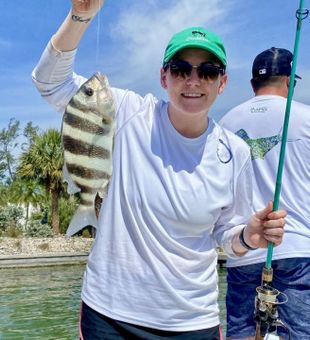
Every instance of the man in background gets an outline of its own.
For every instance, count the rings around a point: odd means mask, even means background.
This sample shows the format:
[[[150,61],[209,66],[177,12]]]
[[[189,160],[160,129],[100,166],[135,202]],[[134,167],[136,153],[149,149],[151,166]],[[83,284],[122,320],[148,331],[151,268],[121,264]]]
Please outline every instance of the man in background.
[[[288,302],[278,307],[279,317],[287,325],[291,332],[291,339],[305,340],[310,338],[309,326],[310,322],[310,107],[292,100],[289,127],[279,206],[288,212],[283,243],[273,251],[273,287],[288,296]],[[251,99],[230,110],[222,119],[220,123],[235,133],[247,142],[251,149],[251,155],[254,172],[254,185],[253,197],[255,210],[260,209],[267,200],[272,200],[274,195],[282,134],[291,71],[292,53],[285,49],[273,47],[258,54],[253,63],[251,83],[255,96]],[[227,338],[232,339],[254,339],[255,329],[255,322],[253,317],[256,288],[261,285],[262,269],[266,260],[266,250],[258,249],[247,253],[244,257],[233,260],[229,259],[227,263],[228,270],[227,307]],[[282,328],[278,328],[278,334],[284,339],[288,339],[288,333]]]

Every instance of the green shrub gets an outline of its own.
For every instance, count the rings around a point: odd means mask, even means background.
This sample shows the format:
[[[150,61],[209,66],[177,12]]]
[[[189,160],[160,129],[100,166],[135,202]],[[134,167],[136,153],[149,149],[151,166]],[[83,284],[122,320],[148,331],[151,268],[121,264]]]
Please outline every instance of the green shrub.
[[[60,232],[63,234],[65,234],[72,218],[78,206],[78,198],[74,196],[71,196],[68,198],[61,197],[59,201],[59,212]]]
[[[29,220],[30,222],[33,221],[40,221],[40,223],[43,217],[44,211],[40,210],[38,211],[36,211],[32,212]]]
[[[4,207],[0,207],[0,230],[5,231],[8,229],[21,229],[22,227],[21,222],[23,218],[24,212],[22,208],[18,206],[14,205],[9,205]]]
[[[8,222],[8,217],[7,213],[6,208],[0,207],[0,231],[4,231],[6,229]]]
[[[53,236],[53,232],[51,227],[47,224],[42,224],[40,221],[36,220],[32,220],[34,221],[30,221],[28,226],[26,230],[26,235],[32,237],[51,237]]]
[[[6,237],[17,238],[21,236],[22,236],[23,232],[21,228],[15,227],[11,225],[7,228],[6,229],[4,233],[3,233]]]
[[[91,238],[92,236],[90,231],[86,228],[85,227],[82,231],[82,237],[85,238]]]

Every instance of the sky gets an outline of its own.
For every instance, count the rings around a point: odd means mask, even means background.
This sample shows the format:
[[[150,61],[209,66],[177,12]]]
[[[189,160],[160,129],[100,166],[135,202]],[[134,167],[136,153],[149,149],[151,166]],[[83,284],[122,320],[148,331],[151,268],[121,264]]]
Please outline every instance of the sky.
[[[252,61],[258,53],[273,46],[294,50],[297,22],[295,15],[301,0],[117,0],[106,0],[104,7],[91,24],[79,47],[74,70],[88,78],[98,70],[108,76],[111,86],[130,89],[144,95],[151,92],[159,98],[167,99],[165,91],[160,87],[159,73],[165,48],[173,33],[190,26],[203,26],[219,35],[224,42],[227,53],[229,81],[223,94],[219,96],[208,114],[218,121],[228,110],[253,96],[250,84]],[[0,26],[0,81],[1,85],[0,104],[0,131],[7,127],[11,118],[18,120],[23,128],[30,121],[43,130],[51,127],[61,129],[61,114],[53,110],[41,97],[32,83],[31,74],[50,38],[60,25],[70,9],[71,0],[0,0],[1,21]],[[296,73],[302,77],[295,89],[293,99],[310,105],[310,17],[302,21],[299,45],[297,56]],[[310,0],[304,0],[304,7],[310,9]],[[294,118],[290,116],[291,124]]]

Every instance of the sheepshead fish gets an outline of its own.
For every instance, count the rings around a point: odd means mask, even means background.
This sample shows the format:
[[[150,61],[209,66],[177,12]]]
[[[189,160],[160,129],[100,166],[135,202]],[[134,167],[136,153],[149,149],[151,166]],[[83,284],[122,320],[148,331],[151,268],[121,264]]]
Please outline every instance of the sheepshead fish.
[[[97,228],[97,219],[95,209],[95,198],[98,192],[103,197],[107,190],[110,179],[112,175],[112,159],[113,143],[115,127],[115,113],[114,104],[107,77],[99,73],[96,73],[82,85],[67,105],[63,118],[62,127],[62,139],[64,159],[64,166],[63,171],[64,179],[68,184],[68,193],[72,194],[80,191],[80,203],[71,221],[67,230],[67,236],[71,236],[86,226],[90,225]]]

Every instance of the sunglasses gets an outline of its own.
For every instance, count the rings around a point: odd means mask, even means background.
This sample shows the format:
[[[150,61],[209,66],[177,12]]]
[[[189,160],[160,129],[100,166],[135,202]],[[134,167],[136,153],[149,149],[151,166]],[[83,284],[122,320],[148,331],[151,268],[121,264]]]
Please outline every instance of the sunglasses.
[[[222,76],[225,72],[225,68],[215,65],[209,62],[205,62],[198,65],[192,65],[186,61],[180,60],[170,60],[164,67],[165,72],[169,68],[172,76],[176,78],[180,77],[181,78],[185,78],[190,76],[193,68],[197,69],[198,78],[210,81],[215,81],[221,73]]]

